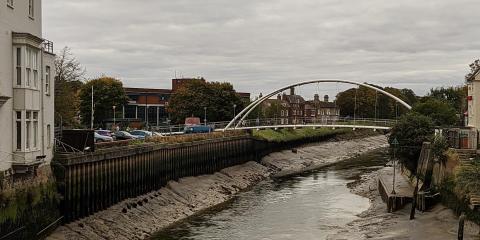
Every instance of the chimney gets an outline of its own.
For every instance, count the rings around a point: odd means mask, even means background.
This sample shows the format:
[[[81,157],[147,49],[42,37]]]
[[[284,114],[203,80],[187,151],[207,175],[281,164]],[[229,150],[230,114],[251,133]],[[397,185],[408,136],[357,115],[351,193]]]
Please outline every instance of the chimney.
[[[290,89],[290,95],[295,95],[295,89],[296,88],[292,87]]]
[[[316,94],[314,96],[314,101],[319,101],[319,96],[320,95]]]
[[[277,97],[278,100],[281,100],[282,99],[281,94],[278,94]]]
[[[286,97],[286,93],[283,93],[282,96],[282,100],[287,100]]]
[[[330,96],[326,95],[324,97],[324,102],[329,102],[329,97]]]

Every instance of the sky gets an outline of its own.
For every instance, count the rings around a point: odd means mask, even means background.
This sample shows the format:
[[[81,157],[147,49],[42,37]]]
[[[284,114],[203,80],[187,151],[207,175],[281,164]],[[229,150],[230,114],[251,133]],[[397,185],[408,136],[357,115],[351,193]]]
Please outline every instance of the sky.
[[[72,52],[86,69],[88,78],[106,75],[120,78],[127,87],[169,88],[173,77],[203,77],[210,81],[231,82],[238,91],[250,92],[254,95],[270,93],[275,89],[304,80],[331,78],[373,83],[378,85],[412,89],[419,95],[425,95],[430,88],[463,84],[465,75],[469,70],[468,65],[480,56],[480,23],[477,17],[480,4],[477,0],[368,0],[356,1],[348,0],[172,0],[43,0],[43,26],[44,38],[54,41],[56,52],[65,46],[71,47]],[[298,90],[304,94],[333,94],[350,86],[334,84],[323,84],[303,87]]]

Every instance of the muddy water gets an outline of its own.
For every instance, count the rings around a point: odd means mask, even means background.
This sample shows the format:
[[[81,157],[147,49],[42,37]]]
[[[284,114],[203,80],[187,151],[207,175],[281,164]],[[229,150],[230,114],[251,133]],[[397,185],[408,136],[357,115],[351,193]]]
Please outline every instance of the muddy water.
[[[283,179],[264,181],[248,191],[241,193],[231,201],[221,206],[189,219],[153,236],[154,240],[187,239],[306,239],[324,239],[330,234],[335,233],[338,228],[357,218],[357,214],[368,209],[369,205],[369,200],[354,194],[349,191],[347,184],[354,182],[361,174],[376,170],[384,165],[388,158],[386,150],[379,150],[341,162],[327,168]]]

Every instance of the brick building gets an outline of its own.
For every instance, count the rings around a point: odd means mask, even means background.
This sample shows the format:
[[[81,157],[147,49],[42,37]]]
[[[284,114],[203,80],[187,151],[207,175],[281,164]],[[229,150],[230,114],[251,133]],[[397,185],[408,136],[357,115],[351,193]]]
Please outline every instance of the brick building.
[[[330,102],[328,95],[325,95],[323,101],[320,101],[319,95],[315,94],[313,100],[306,101],[302,96],[295,94],[295,89],[291,87],[289,95],[285,93],[281,94],[278,94],[276,99],[269,99],[264,102],[262,108],[264,113],[268,113],[269,117],[276,118],[279,120],[279,124],[298,124],[315,122],[320,123],[325,123],[329,121],[334,121],[339,119],[339,109],[334,102]]]
[[[122,114],[123,118],[122,121],[133,123],[134,127],[139,127],[142,125],[153,127],[168,124],[169,118],[166,108],[168,106],[168,102],[173,92],[189,81],[207,81],[203,78],[180,78],[178,79],[172,79],[172,88],[170,89],[135,88],[130,88],[128,87],[124,88],[126,93],[130,100],[128,104],[122,108]],[[250,93],[237,92],[245,101],[250,101]],[[146,120],[148,117],[148,123]]]

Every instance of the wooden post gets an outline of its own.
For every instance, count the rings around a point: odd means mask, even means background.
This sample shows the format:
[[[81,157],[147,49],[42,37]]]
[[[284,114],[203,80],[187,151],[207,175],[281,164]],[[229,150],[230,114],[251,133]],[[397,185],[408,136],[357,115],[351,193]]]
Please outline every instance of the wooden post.
[[[414,190],[412,202],[412,206],[410,214],[410,220],[413,220],[415,217],[415,213],[417,198],[418,192],[419,180],[419,176],[415,177],[417,178],[416,182],[416,186]]]
[[[463,240],[464,234],[464,227],[465,215],[462,211],[462,215],[461,213],[459,220],[458,233],[458,240]]]

